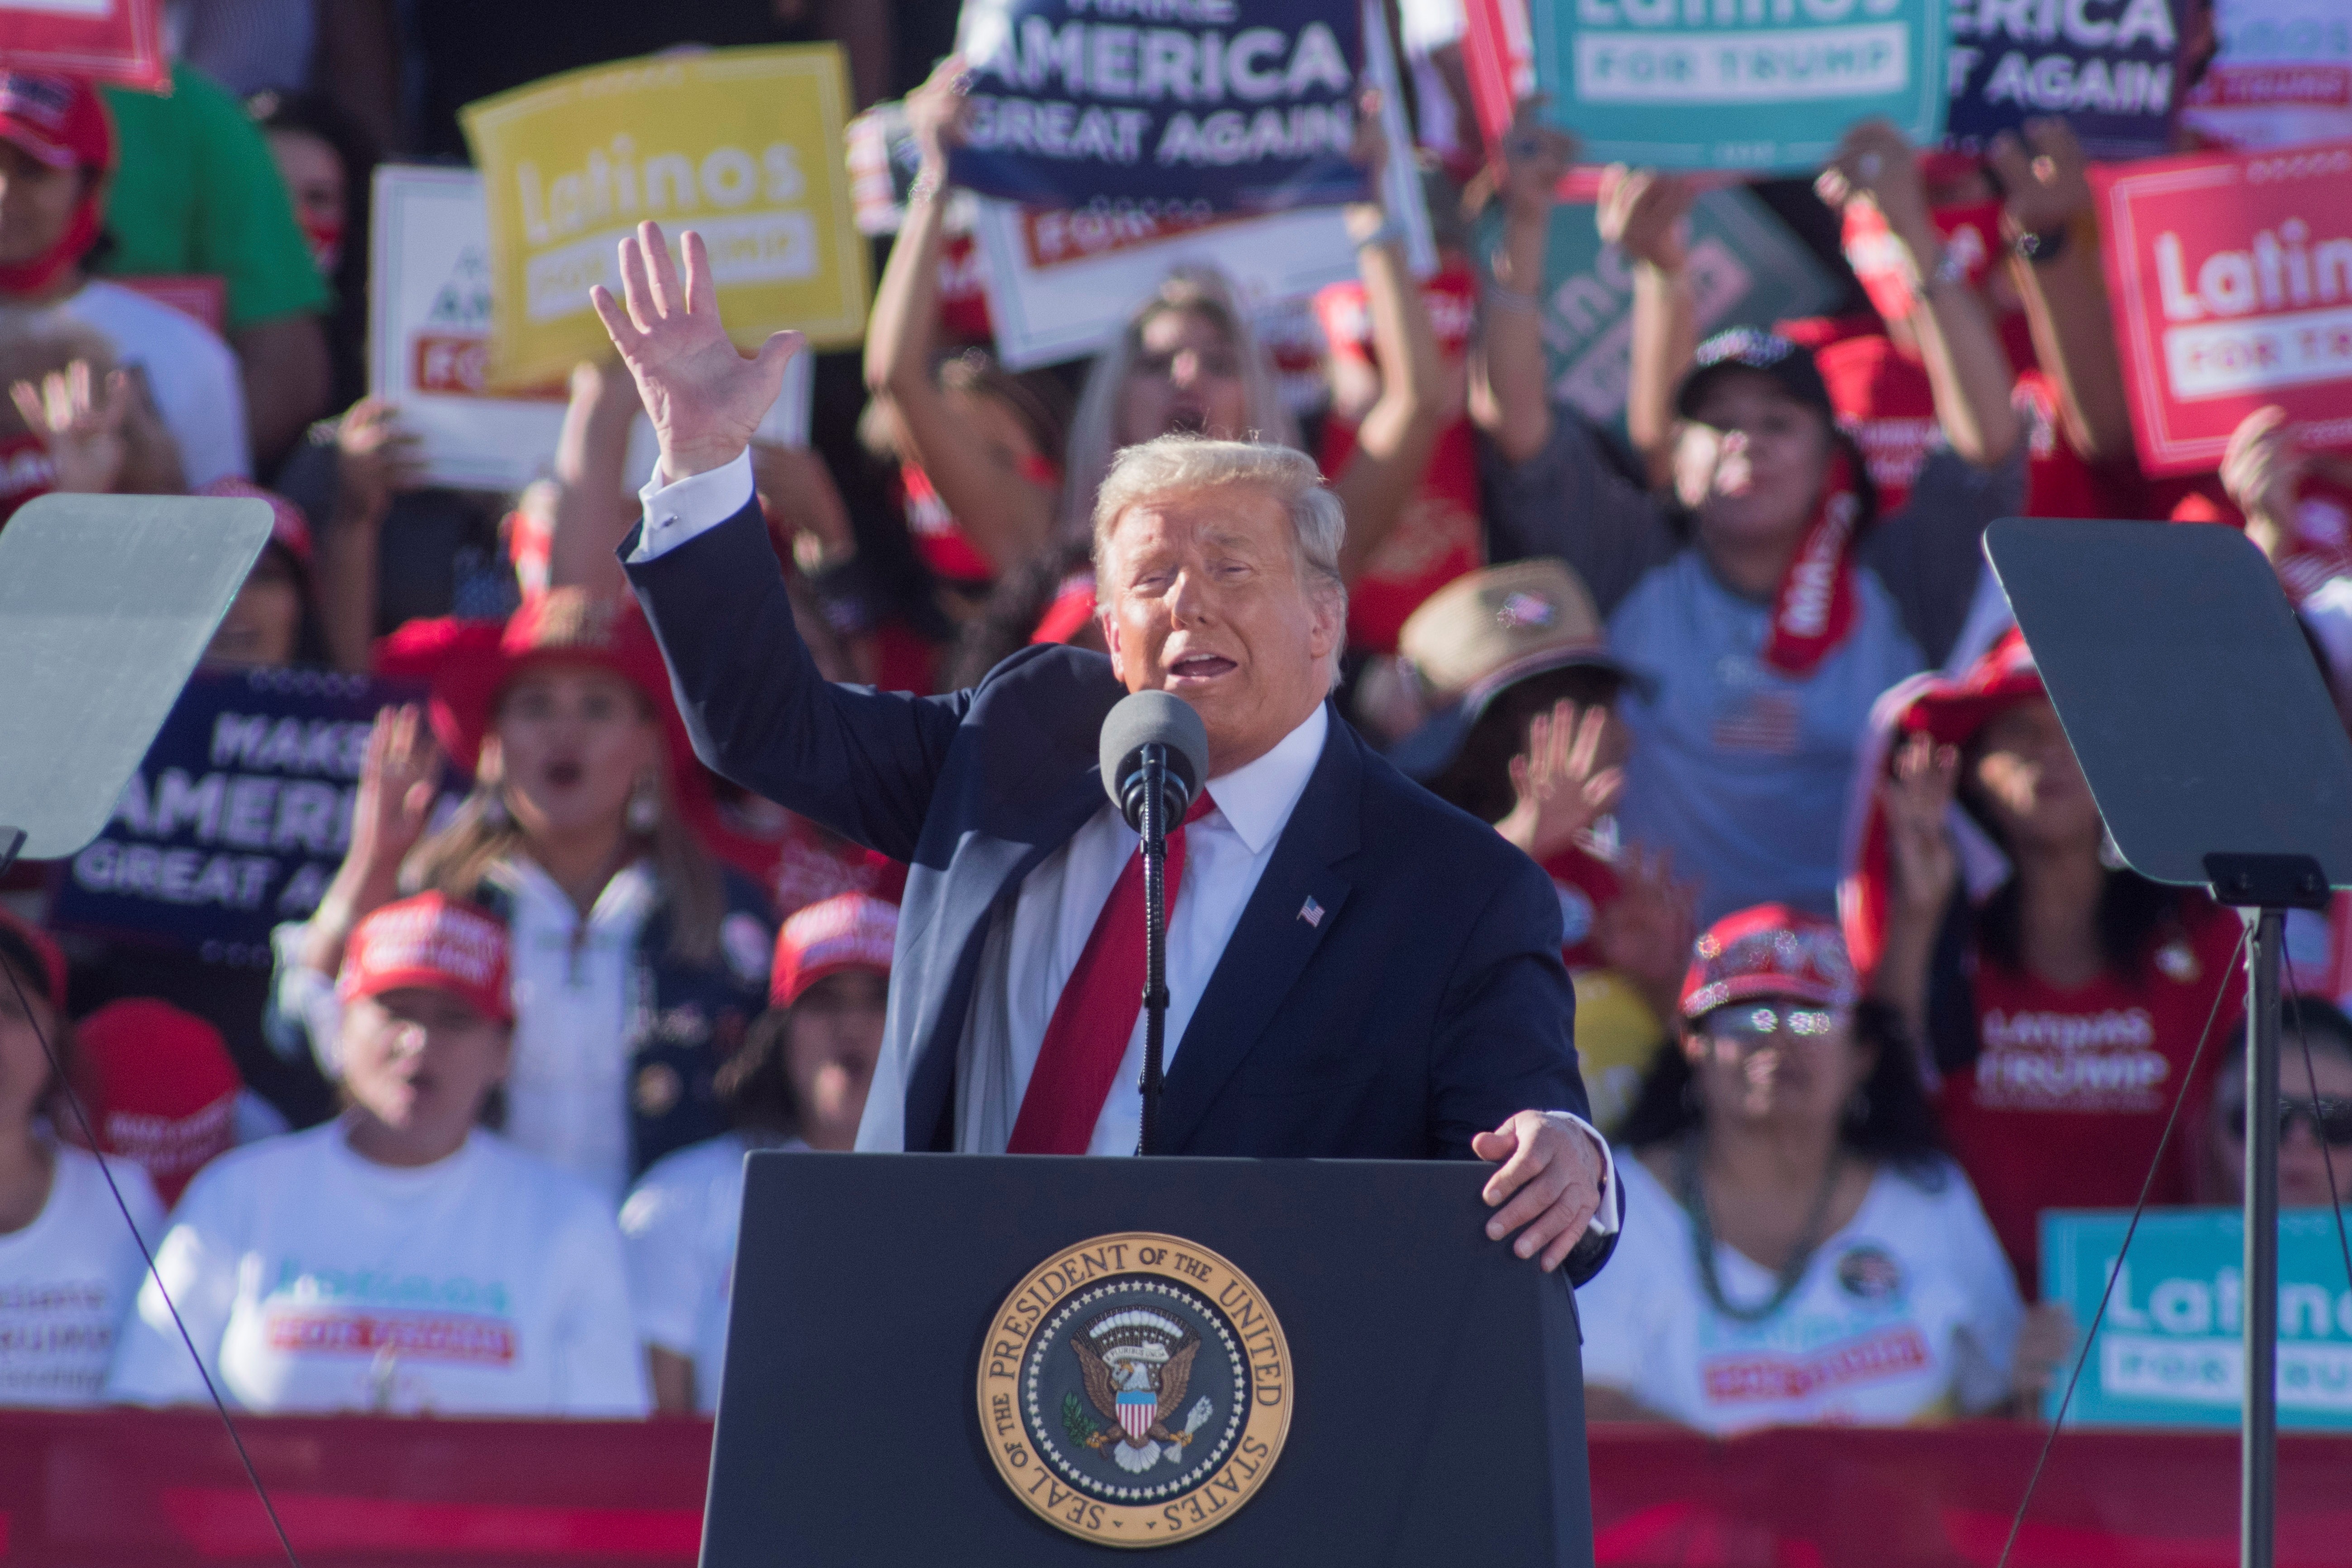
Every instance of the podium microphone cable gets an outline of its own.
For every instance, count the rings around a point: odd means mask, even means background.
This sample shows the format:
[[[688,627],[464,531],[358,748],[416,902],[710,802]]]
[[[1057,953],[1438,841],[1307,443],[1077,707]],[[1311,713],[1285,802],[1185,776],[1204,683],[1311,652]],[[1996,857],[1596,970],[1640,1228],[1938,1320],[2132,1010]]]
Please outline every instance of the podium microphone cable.
[[[193,1361],[249,1481],[267,1515],[290,1568],[301,1566],[276,1508],[251,1459],[239,1431],[158,1271],[152,1251],[132,1218],[81,1100],[54,1045],[40,1024],[12,964],[0,962],[0,973],[5,973],[19,1007],[33,1027],[91,1153],[97,1161],[110,1192],[143,1258],[146,1279],[152,1282]]]
[[[2231,979],[2240,973],[2251,933],[2242,930],[2229,965],[2221,972],[2221,982],[2186,1072],[2182,1075],[2157,1148],[2090,1324],[2084,1334],[2061,1399],[2019,1503],[1995,1568],[2007,1568],[2032,1499],[2041,1479],[2116,1288],[2138,1225],[2147,1206],[2154,1184],[2170,1144],[2189,1085],[2194,1082],[2224,999],[2231,993]]]

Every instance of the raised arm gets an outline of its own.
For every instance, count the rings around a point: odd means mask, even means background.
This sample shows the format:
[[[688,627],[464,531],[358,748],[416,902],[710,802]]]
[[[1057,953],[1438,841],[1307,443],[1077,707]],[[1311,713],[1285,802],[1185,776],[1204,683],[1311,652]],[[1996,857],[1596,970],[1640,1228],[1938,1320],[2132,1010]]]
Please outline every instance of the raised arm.
[[[591,299],[635,382],[662,451],[645,520],[624,549],[628,574],[664,650],[698,756],[721,774],[892,858],[912,859],[940,770],[969,698],[919,699],[826,683],[796,628],[788,594],[753,492],[750,439],[781,389],[785,365],[803,342],[797,332],[775,332],[750,357],[731,343],[718,315],[708,254],[698,233],[682,235],[683,279],[657,225],[646,223],[619,247],[625,301],[598,286]]]
[[[907,112],[922,153],[921,166],[908,202],[905,221],[891,248],[869,321],[864,361],[866,385],[890,417],[902,455],[923,469],[958,525],[1000,574],[1016,568],[1045,545],[1057,497],[1024,475],[952,408],[934,377],[940,253],[948,184],[948,148],[961,139],[965,101],[961,61],[950,56],[907,101]]]
[[[1541,297],[1555,190],[1574,155],[1574,140],[1536,119],[1537,100],[1522,102],[1500,148],[1500,188],[1504,209],[1503,243],[1488,258],[1488,278],[1482,294],[1478,338],[1473,352],[1471,416],[1507,462],[1524,463],[1543,450],[1552,433],[1548,366],[1540,323]]]
[[[550,551],[550,585],[583,587],[601,597],[624,595],[628,590],[614,552],[636,514],[625,493],[629,437],[642,405],[632,379],[618,363],[583,363],[574,368],[553,467],[555,494]]]
[[[1415,498],[1446,420],[1443,367],[1425,302],[1407,263],[1395,226],[1377,203],[1351,206],[1345,219],[1356,246],[1382,390],[1359,426],[1355,447],[1331,484],[1349,521],[1339,562],[1343,577],[1352,583]],[[1380,132],[1377,97],[1368,93],[1359,118],[1358,160],[1376,175],[1386,161],[1386,143]]]
[[[1851,202],[1868,201],[1877,207],[1891,235],[1911,264],[1914,307],[1907,321],[1918,342],[1939,425],[1954,452],[1979,468],[1993,468],[2004,464],[2019,444],[2023,430],[2011,399],[2013,374],[1981,300],[1960,268],[1949,261],[1930,215],[1914,150],[1895,126],[1875,119],[1854,126],[1815,185],[1823,201],[1841,212]]]
[[[2037,359],[2057,391],[2063,435],[2079,458],[2097,466],[2129,461],[2133,451],[2128,407],[2099,268],[2095,228],[2087,220],[2093,204],[2083,151],[2067,122],[2054,118],[2026,121],[2023,138],[2004,132],[1992,142],[1988,156],[2003,191],[2005,226],[2016,246],[2010,268],[2025,310]]]
[[[1654,489],[1671,482],[1673,441],[1677,422],[1673,405],[1674,392],[1692,364],[1698,340],[1696,300],[1687,273],[1687,217],[1696,192],[1687,181],[1652,170],[1633,171],[1617,164],[1604,174],[1596,216],[1601,239],[1618,247],[1629,262],[1633,284],[1627,410],[1627,435]]]

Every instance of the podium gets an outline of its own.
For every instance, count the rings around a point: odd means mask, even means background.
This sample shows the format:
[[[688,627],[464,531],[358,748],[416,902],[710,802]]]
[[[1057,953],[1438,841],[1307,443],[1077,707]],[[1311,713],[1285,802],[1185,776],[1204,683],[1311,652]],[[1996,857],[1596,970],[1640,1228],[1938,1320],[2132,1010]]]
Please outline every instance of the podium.
[[[1466,1163],[759,1152],[750,1155],[701,1561],[707,1568],[1101,1564],[1125,1548],[1132,1561],[1202,1565],[1286,1563],[1591,1564],[1592,1553],[1577,1310],[1568,1284],[1485,1237],[1484,1167]]]

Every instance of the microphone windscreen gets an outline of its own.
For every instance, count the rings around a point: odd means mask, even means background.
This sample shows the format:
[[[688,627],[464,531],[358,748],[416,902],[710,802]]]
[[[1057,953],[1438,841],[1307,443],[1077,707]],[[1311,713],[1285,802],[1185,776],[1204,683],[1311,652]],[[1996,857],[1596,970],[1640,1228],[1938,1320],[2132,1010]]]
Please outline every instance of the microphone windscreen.
[[[1205,728],[1196,710],[1181,699],[1162,690],[1148,689],[1130,694],[1114,706],[1101,726],[1099,757],[1104,787],[1116,806],[1126,809],[1121,788],[1127,775],[1140,765],[1139,749],[1157,742],[1167,748],[1169,770],[1183,781],[1188,796],[1197,796],[1208,768],[1208,747]]]

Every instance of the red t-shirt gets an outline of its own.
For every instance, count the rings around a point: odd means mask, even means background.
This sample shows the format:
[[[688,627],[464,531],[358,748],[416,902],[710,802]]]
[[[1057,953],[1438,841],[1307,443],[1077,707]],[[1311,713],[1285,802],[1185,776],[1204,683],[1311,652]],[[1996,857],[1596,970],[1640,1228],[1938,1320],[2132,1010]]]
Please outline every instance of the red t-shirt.
[[[2237,982],[2232,959],[2242,926],[2236,916],[2198,898],[2158,931],[2137,975],[2103,974],[2077,991],[2061,992],[2026,973],[1982,962],[1973,977],[1980,1052],[1976,1063],[1944,1080],[1938,1100],[1944,1129],[2029,1297],[2038,1293],[2038,1214],[2049,1208],[2128,1208],[2137,1203],[2177,1091],[2220,993]],[[2212,1073],[2228,1051],[2227,1027],[2243,1010],[2227,995],[2151,1195],[2154,1204],[2184,1203]]]
[[[1937,428],[1931,384],[1923,366],[1904,357],[1883,332],[1849,335],[1815,351],[1816,363],[1823,377],[1838,423],[1861,447],[1878,500],[1879,516],[1889,517],[1903,509]]]
[[[1616,900],[1621,887],[1613,868],[1600,857],[1573,845],[1543,863],[1554,882],[1562,908],[1564,936],[1562,951],[1563,963],[1572,972],[1603,966],[1604,961],[1591,940],[1599,911]]]
[[[910,462],[900,465],[905,518],[917,550],[928,566],[940,576],[961,583],[987,584],[994,579],[995,568],[962,531],[923,469]]]

